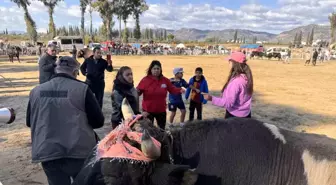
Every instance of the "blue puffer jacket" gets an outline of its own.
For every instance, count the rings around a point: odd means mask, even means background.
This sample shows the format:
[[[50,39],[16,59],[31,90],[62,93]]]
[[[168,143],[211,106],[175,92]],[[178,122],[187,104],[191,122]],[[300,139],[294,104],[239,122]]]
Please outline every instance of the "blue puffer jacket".
[[[207,93],[209,92],[208,87],[207,81],[206,80],[204,76],[202,76],[201,81],[200,88],[200,92],[203,93]],[[188,99],[192,89],[189,87],[188,86],[185,96],[185,98]],[[194,83],[196,79],[195,75],[194,77],[192,77],[189,81],[189,86],[194,84]],[[207,100],[205,100],[203,95],[201,95],[201,102],[204,104],[208,103],[207,102]]]

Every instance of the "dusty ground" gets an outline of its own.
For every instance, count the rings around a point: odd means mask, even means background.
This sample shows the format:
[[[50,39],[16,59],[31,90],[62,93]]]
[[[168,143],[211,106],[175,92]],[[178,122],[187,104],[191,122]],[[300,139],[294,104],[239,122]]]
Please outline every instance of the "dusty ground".
[[[253,104],[253,117],[285,128],[301,130],[323,134],[336,138],[336,82],[334,76],[336,69],[336,62],[333,61],[321,64],[315,67],[303,65],[303,61],[295,60],[290,64],[284,64],[266,60],[250,60],[249,63],[253,71],[255,86],[255,92]],[[0,74],[9,80],[7,82],[0,78],[0,107],[13,107],[17,112],[17,120],[11,125],[0,126],[0,180],[4,185],[13,184],[17,185],[24,184],[46,184],[46,179],[39,165],[30,164],[30,136],[29,129],[25,128],[25,114],[29,91],[38,83],[37,63],[31,63],[34,59],[29,59],[20,64],[16,62],[13,64],[0,59]],[[195,68],[201,66],[208,81],[211,92],[217,95],[227,77],[228,67],[222,56],[200,56],[196,57],[176,56],[144,56],[138,57],[125,56],[113,58],[115,67],[126,65],[133,67],[136,85],[145,74],[145,71],[152,59],[159,59],[163,64],[164,76],[172,77],[172,69],[179,66],[184,67],[186,80],[191,77]],[[106,127],[97,131],[101,136],[110,129],[110,119],[111,105],[109,96],[111,92],[112,82],[115,76],[116,72],[106,74],[106,83],[104,105],[104,111],[106,118]],[[204,118],[224,117],[224,110],[206,104],[204,111]],[[84,80],[83,76],[79,76],[80,80]]]

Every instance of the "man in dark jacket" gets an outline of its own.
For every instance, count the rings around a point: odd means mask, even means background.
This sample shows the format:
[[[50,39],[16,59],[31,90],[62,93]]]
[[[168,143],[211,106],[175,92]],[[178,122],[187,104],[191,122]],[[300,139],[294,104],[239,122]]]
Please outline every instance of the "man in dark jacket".
[[[315,67],[316,66],[316,62],[318,57],[318,53],[316,49],[314,49],[312,59],[312,63]]]
[[[102,109],[105,84],[105,79],[104,81],[105,75],[105,70],[112,72],[113,68],[112,67],[112,61],[107,61],[102,58],[101,48],[97,47],[93,49],[93,56],[86,58],[80,68],[81,72],[85,77],[86,75],[86,82],[89,86],[92,92],[94,93],[97,100]]]
[[[48,180],[49,185],[71,185],[71,178],[75,178],[82,167],[85,160],[88,156],[97,142],[96,134],[93,129],[102,127],[104,123],[104,117],[99,105],[90,89],[88,85],[76,79],[79,72],[80,65],[74,58],[65,56],[59,59],[56,63],[55,74],[51,80],[36,87],[30,92],[26,121],[27,126],[31,128],[32,150],[32,159],[33,163],[41,163]]]
[[[50,80],[51,77],[55,74],[54,70],[56,66],[56,64],[55,63],[57,58],[56,53],[56,47],[54,44],[50,44],[49,46],[48,44],[47,52],[43,54],[41,58],[39,60],[39,83],[41,84],[46,82]]]

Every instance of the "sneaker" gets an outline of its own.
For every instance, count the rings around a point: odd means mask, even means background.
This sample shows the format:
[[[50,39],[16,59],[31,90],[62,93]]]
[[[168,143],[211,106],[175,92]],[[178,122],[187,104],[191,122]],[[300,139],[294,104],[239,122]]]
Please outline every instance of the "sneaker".
[[[181,123],[180,124],[181,128],[182,127],[186,124],[183,122]]]

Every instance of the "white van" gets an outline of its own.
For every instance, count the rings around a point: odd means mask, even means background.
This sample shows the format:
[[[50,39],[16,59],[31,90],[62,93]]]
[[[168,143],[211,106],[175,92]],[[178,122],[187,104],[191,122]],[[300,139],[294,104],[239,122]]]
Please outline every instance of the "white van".
[[[77,50],[83,49],[84,48],[84,44],[83,39],[79,36],[58,36],[54,38],[54,40],[48,42],[48,44],[52,43],[58,46],[61,52],[62,51],[71,51],[73,49],[73,45],[75,45]]]

